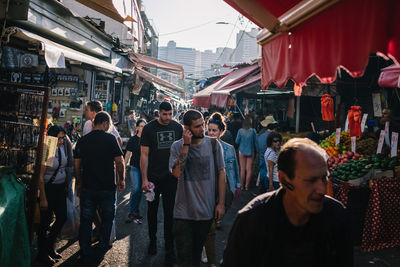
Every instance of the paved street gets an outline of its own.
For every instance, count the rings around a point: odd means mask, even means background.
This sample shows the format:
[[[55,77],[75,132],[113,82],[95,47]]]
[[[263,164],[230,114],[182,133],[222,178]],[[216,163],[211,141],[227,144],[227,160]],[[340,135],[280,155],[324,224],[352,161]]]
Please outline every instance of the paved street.
[[[145,214],[147,204],[143,198],[141,205],[141,213],[144,215],[143,224],[139,225],[134,223],[126,224],[125,221],[128,210],[129,196],[128,190],[118,194],[117,223],[116,229],[117,233],[117,239],[114,243],[113,247],[107,252],[104,259],[99,266],[116,266],[159,267],[163,266],[164,255],[163,244],[163,216],[161,202],[159,210],[158,252],[156,256],[147,256],[147,249],[148,240],[147,221]],[[372,253],[360,253],[359,248],[355,248],[355,267],[362,267],[366,266],[377,267],[400,266],[400,248],[394,249],[387,249]],[[248,192],[243,192],[240,198],[234,202],[232,207],[227,213],[222,224],[222,230],[217,230],[216,243],[216,247],[217,259],[220,260],[225,246],[227,237],[235,216],[236,212],[255,196],[253,191]],[[78,254],[79,246],[77,241],[67,241],[63,240],[58,243],[58,249],[63,257],[63,261],[59,261],[56,266],[71,267],[79,265]],[[34,262],[33,267],[40,267],[40,265]],[[128,181],[127,186],[130,186]]]

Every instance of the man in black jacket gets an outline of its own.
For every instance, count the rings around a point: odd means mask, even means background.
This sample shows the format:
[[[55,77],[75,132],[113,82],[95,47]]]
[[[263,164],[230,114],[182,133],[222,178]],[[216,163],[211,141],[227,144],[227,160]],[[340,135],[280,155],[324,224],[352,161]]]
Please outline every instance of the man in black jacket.
[[[230,233],[227,245],[223,257],[223,266],[275,266],[353,266],[353,250],[347,223],[345,208],[341,203],[325,195],[326,194],[328,170],[324,151],[311,140],[299,138],[295,138],[288,141],[281,149],[278,160],[279,179],[282,187],[276,191],[270,192],[256,197],[239,212]]]

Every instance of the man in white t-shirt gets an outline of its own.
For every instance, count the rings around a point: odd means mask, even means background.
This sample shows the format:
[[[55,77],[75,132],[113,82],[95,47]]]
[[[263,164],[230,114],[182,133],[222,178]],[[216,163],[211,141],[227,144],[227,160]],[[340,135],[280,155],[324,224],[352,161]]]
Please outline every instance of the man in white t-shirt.
[[[85,116],[88,120],[85,122],[83,130],[83,136],[91,132],[93,127],[93,121],[97,113],[103,110],[103,107],[101,102],[96,100],[94,101],[90,101],[86,102],[85,107]],[[110,133],[113,134],[116,138],[120,146],[122,146],[122,140],[118,132],[114,126],[113,123],[110,128]]]

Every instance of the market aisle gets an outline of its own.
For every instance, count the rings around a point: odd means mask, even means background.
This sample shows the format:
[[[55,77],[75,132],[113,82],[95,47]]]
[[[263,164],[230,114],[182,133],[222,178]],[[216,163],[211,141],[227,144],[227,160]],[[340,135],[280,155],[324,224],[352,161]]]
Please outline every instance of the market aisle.
[[[134,223],[126,224],[125,221],[128,208],[129,192],[125,191],[118,195],[117,222],[117,239],[114,243],[113,247],[109,250],[104,259],[99,266],[113,266],[162,267],[164,258],[162,214],[162,208],[159,209],[158,228],[162,230],[158,232],[158,252],[156,256],[147,256],[147,250],[148,240],[147,221],[145,213],[147,204],[144,199],[141,205],[141,213],[144,215],[143,224],[139,225]],[[400,266],[400,248],[389,249],[368,253],[362,253],[356,246],[355,251],[355,267],[363,267],[367,266],[376,267]],[[237,211],[247,203],[254,197],[256,189],[247,192],[243,192],[240,198],[234,202],[231,208],[227,213],[223,221],[221,230],[217,230],[216,243],[216,252],[218,262],[221,258],[230,229]],[[59,266],[72,267],[79,266],[78,254],[79,246],[77,241],[70,241],[63,240],[58,243],[58,248],[64,259],[58,262],[55,266]],[[32,267],[40,267],[38,263],[34,262]],[[130,184],[128,178],[127,187],[128,189]],[[201,266],[207,266],[205,263]]]

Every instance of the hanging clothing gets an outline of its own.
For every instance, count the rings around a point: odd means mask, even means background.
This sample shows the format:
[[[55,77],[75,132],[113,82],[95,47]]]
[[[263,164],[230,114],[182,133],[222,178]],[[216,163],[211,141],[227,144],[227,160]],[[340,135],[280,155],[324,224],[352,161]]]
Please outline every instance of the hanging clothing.
[[[348,111],[348,116],[349,126],[350,136],[356,136],[361,137],[362,132],[361,131],[361,118],[362,120],[361,111],[361,107],[359,106],[351,106],[351,110]]]
[[[321,107],[322,119],[325,121],[333,121],[335,120],[334,113],[334,103],[332,97],[328,94],[324,94],[321,98]]]

